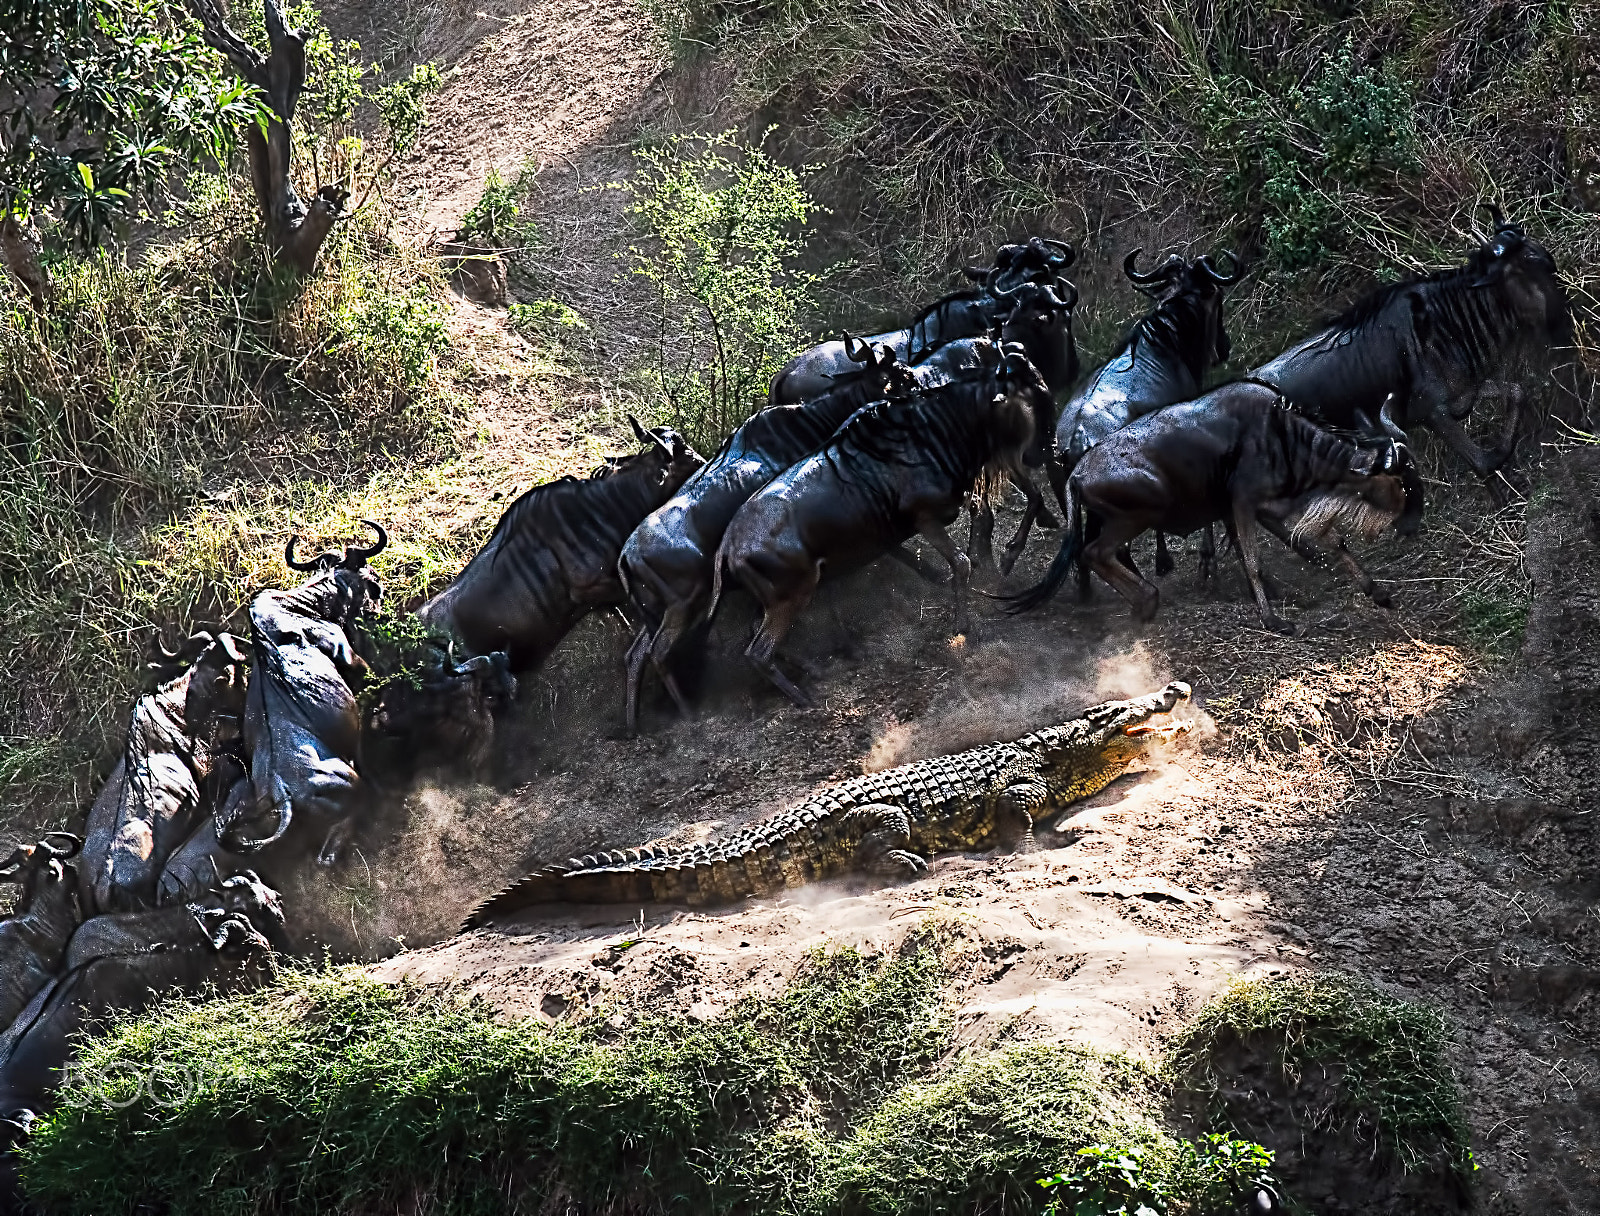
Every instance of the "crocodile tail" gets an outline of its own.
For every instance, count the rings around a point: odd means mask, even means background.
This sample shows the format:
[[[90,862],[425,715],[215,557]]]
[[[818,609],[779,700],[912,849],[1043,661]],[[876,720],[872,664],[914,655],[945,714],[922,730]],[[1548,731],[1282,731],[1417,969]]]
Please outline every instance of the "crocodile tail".
[[[557,903],[601,904],[662,902],[697,906],[728,902],[788,885],[782,870],[751,868],[758,854],[750,850],[715,855],[698,850],[677,852],[647,849],[575,859],[570,864],[547,867],[522,879],[477,905],[462,924],[462,932],[484,927],[492,921],[533,906]]]

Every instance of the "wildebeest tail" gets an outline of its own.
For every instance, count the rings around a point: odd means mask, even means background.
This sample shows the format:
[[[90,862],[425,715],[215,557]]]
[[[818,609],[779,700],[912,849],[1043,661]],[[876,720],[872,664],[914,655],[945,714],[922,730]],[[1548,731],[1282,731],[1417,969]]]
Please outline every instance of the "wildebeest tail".
[[[1044,578],[1038,583],[1011,596],[1002,597],[1003,611],[1013,615],[1029,611],[1048,601],[1060,587],[1079,558],[1083,545],[1082,509],[1076,493],[1069,484],[1067,498],[1067,515],[1058,552]]]

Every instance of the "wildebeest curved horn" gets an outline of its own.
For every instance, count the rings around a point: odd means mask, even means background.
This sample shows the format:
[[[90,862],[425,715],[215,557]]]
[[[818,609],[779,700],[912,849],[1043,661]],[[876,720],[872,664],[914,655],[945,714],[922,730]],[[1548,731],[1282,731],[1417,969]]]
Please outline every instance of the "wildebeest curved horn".
[[[1041,238],[1042,244],[1056,251],[1059,260],[1051,259],[1056,269],[1064,269],[1070,267],[1075,261],[1076,251],[1070,243],[1049,238]]]
[[[1494,225],[1494,230],[1498,231],[1506,226],[1506,220],[1498,204],[1491,202],[1479,204],[1477,211],[1487,211],[1490,215]]]
[[[1395,421],[1393,415],[1396,394],[1391,392],[1387,397],[1380,410],[1379,417],[1380,424],[1385,434],[1400,443],[1409,443],[1409,438],[1407,434]]]
[[[998,271],[998,267],[975,265],[968,265],[963,268],[964,275],[971,281],[986,284],[990,276]]]
[[[169,651],[165,646],[164,641],[159,630],[150,645],[151,662],[171,663],[179,661],[182,657],[181,649]]]
[[[871,366],[876,365],[871,344],[855,337],[847,331],[842,335],[847,356],[852,362],[861,363]]]
[[[372,546],[366,547],[347,546],[344,557],[340,564],[348,569],[358,569],[384,550],[388,543],[388,534],[382,526],[374,521],[364,518],[360,521],[374,530],[377,535],[377,540]]]
[[[1230,250],[1223,250],[1219,256],[1226,256],[1232,267],[1232,271],[1225,275],[1216,269],[1208,256],[1201,256],[1197,262],[1198,267],[1217,285],[1226,287],[1236,284],[1242,276],[1243,267],[1235,253]]]
[[[53,831],[46,834],[38,846],[52,857],[61,860],[67,860],[77,855],[83,847],[83,839],[75,834],[63,831]],[[66,841],[66,845],[58,845],[52,842],[58,840]]]
[[[285,563],[292,570],[300,572],[311,572],[318,571],[321,567],[321,559],[317,558],[307,561],[299,561],[295,558],[294,554],[299,538],[297,534],[290,537],[285,550]]]
[[[1009,302],[1015,300],[1025,284],[1020,284],[1011,288],[1001,288],[997,283],[997,277],[1000,272],[998,266],[988,277],[985,283],[985,290],[996,300],[1002,302]]]
[[[277,820],[274,830],[265,837],[242,837],[229,832],[224,832],[223,844],[233,852],[242,853],[255,853],[275,844],[285,836],[293,820],[292,806],[286,802],[283,806],[274,808]]]
[[[654,442],[653,438],[631,412],[627,417],[633,432],[638,442],[647,445]]]
[[[1139,272],[1136,268],[1137,261],[1143,251],[1142,247],[1137,247],[1124,258],[1123,269],[1126,277],[1133,283],[1138,286],[1148,285],[1159,281],[1166,277],[1163,268],[1159,266],[1150,272]]]
[[[1070,281],[1064,278],[1056,278],[1047,288],[1048,295],[1054,304],[1062,310],[1069,312],[1074,309],[1079,299],[1079,292],[1075,285]]]

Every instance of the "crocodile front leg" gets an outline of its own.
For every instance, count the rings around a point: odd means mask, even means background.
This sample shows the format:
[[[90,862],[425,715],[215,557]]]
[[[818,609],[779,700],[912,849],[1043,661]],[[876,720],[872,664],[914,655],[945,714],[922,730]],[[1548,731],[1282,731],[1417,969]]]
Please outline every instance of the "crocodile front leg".
[[[910,844],[911,826],[909,818],[903,809],[892,804],[869,803],[854,808],[847,813],[845,819],[847,824],[860,824],[863,834],[852,855],[852,862],[858,868],[869,872],[904,877],[912,877],[927,872],[928,864],[924,858],[906,848]]]
[[[995,823],[1002,840],[1012,843],[1015,852],[1026,854],[1035,851],[1037,847],[1032,826],[1039,812],[1049,804],[1050,797],[1048,788],[1042,779],[1028,779],[1010,783],[995,799]]]

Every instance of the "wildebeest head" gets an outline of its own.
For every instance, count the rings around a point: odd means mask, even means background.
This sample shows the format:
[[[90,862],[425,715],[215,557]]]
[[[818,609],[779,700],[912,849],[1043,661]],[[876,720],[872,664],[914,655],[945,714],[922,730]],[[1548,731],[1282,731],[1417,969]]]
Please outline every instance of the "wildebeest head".
[[[66,832],[51,832],[35,844],[19,846],[0,865],[0,883],[21,884],[25,890],[17,906],[23,907],[32,900],[40,875],[48,873],[53,880],[59,881],[63,875],[63,863],[78,855],[84,843],[80,837]]]
[[[992,266],[967,266],[964,271],[970,279],[981,283],[992,292],[1010,291],[1027,282],[1047,284],[1074,263],[1076,253],[1070,243],[1034,236],[1024,243],[1003,245],[997,252]]]
[[[1214,366],[1226,362],[1231,353],[1231,341],[1223,324],[1222,307],[1225,291],[1242,278],[1243,267],[1231,251],[1224,251],[1231,269],[1225,273],[1219,270],[1207,254],[1189,262],[1176,253],[1149,272],[1140,272],[1136,265],[1143,248],[1136,248],[1124,259],[1124,273],[1134,288],[1154,300],[1159,308],[1180,309],[1190,313],[1203,332],[1202,349],[1206,351],[1208,364]]]
[[[376,534],[376,542],[370,546],[346,546],[342,556],[329,551],[308,560],[297,560],[294,554],[299,537],[291,535],[285,550],[285,561],[289,568],[298,572],[313,573],[331,581],[331,598],[322,611],[325,618],[348,629],[361,614],[374,608],[382,601],[382,586],[368,563],[388,545],[387,531],[374,521],[362,519]]]
[[[216,731],[212,728],[227,719],[236,726],[244,707],[249,656],[243,642],[232,634],[224,632],[218,634],[193,662],[186,692],[184,718],[190,734],[205,735],[215,741]]]
[[[1363,416],[1363,434],[1356,438],[1346,476],[1302,503],[1291,532],[1295,540],[1311,539],[1333,531],[1344,537],[1374,538],[1392,524],[1402,533],[1415,532],[1423,510],[1423,486],[1403,432],[1392,418],[1393,394],[1381,410],[1381,425],[1375,427]]]
[[[1050,386],[1019,343],[1007,342],[1001,347],[1001,359],[995,374],[997,391],[993,399],[993,433],[997,449],[1002,452],[1019,450],[1027,446],[1033,437],[1040,421],[1049,417],[1053,402]]]
[[[899,361],[893,348],[887,344],[873,345],[846,332],[843,336],[847,356],[851,361],[862,365],[860,376],[868,378],[877,391],[873,395],[883,398],[904,398],[917,390],[918,384],[915,374],[909,366]]]
[[[1552,255],[1542,244],[1529,238],[1519,224],[1506,220],[1497,205],[1485,204],[1482,209],[1490,213],[1494,228],[1471,260],[1476,273],[1472,286],[1494,286],[1500,290],[1524,323],[1537,328],[1541,338],[1552,344],[1569,342],[1573,335],[1569,302],[1558,276],[1558,268]]]
[[[631,413],[627,420],[643,450],[635,455],[607,459],[606,465],[590,476],[597,479],[643,465],[655,483],[664,489],[669,496],[705,462],[689,444],[685,437],[672,428],[663,426],[646,429]]]
[[[225,911],[243,913],[252,918],[264,918],[273,925],[285,924],[285,915],[279,893],[263,881],[254,870],[244,870],[220,881],[217,887],[221,905]]]
[[[1021,344],[1034,366],[1052,388],[1064,391],[1076,379],[1078,371],[1077,355],[1072,329],[1072,312],[1078,299],[1077,288],[1066,280],[1058,279],[1049,283],[1025,283],[1009,291],[995,291],[996,298],[1009,306],[999,325],[1005,342]]]

